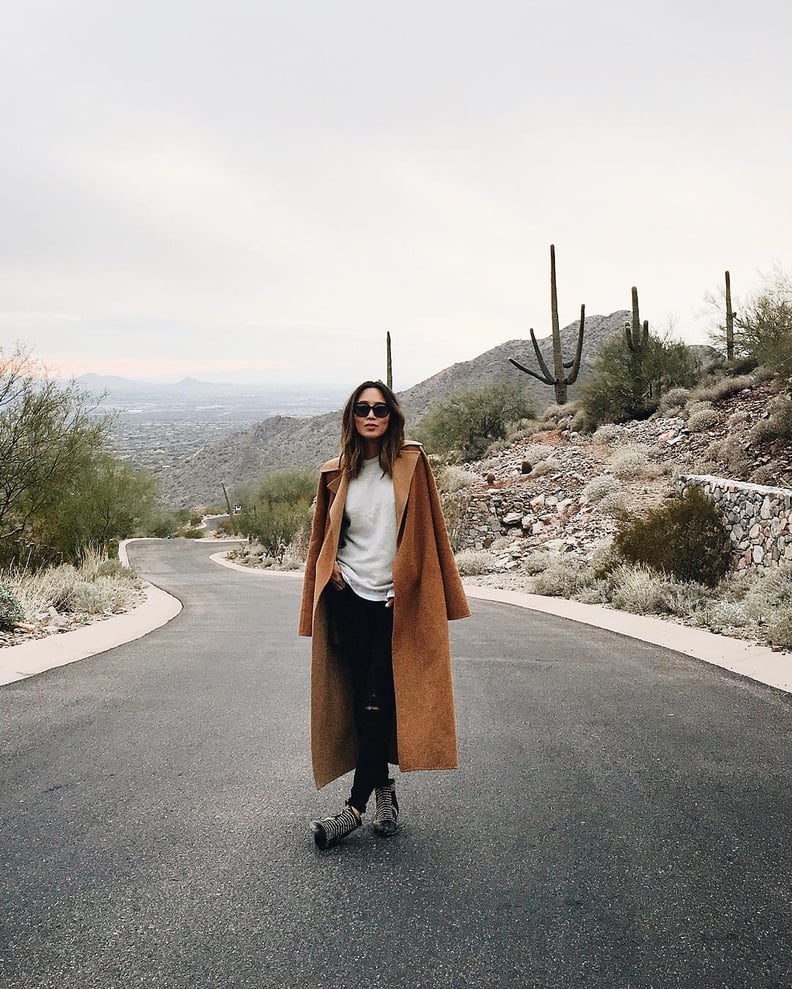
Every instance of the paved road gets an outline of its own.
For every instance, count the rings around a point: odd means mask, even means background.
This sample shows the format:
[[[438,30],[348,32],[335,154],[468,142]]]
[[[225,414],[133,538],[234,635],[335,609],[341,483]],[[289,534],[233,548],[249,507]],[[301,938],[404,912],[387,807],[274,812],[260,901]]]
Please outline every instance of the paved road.
[[[339,782],[318,793],[312,788],[308,757],[308,640],[295,638],[299,583],[288,578],[260,578],[219,569],[207,557],[219,547],[178,541],[131,546],[133,560],[147,576],[184,600],[184,612],[163,629],[105,655],[0,688],[0,825],[2,921],[0,986],[62,989],[296,987],[547,987],[787,989],[792,983],[792,740],[789,696],[661,649],[558,619],[500,605],[474,603],[474,618],[452,625],[462,770],[398,777],[405,827],[387,843],[366,829],[329,854],[315,851],[305,824],[311,815],[337,808],[346,791]]]

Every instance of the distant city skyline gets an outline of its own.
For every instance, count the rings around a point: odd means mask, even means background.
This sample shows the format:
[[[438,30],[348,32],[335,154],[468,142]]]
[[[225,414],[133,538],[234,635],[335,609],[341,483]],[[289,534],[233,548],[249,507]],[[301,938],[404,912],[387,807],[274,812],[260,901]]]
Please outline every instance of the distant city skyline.
[[[698,344],[717,321],[703,303],[731,270],[737,306],[775,263],[792,264],[792,67],[788,55],[792,6],[783,0],[602,1],[493,0],[489,3],[405,0],[399,5],[309,0],[303,3],[109,2],[36,0],[6,9],[0,46],[0,97],[4,126],[0,189],[0,345],[25,344],[54,371],[70,376],[90,372],[140,378],[342,382],[384,374],[384,333],[394,335],[394,383],[399,390],[510,339],[549,333],[549,244],[557,245],[560,323],[572,323],[582,302],[592,316],[629,308],[631,285],[639,287],[642,319]]]

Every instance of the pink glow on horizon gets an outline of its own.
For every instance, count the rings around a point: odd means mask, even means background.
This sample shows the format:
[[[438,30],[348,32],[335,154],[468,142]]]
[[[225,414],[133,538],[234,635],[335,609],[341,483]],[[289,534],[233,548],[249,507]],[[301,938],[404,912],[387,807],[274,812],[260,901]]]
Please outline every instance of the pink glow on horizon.
[[[67,378],[77,377],[89,373],[121,377],[153,379],[179,377],[207,374],[215,375],[230,372],[275,370],[285,366],[276,362],[258,361],[248,361],[241,359],[223,359],[201,360],[186,358],[146,359],[142,358],[78,358],[49,354],[35,355],[52,375]]]

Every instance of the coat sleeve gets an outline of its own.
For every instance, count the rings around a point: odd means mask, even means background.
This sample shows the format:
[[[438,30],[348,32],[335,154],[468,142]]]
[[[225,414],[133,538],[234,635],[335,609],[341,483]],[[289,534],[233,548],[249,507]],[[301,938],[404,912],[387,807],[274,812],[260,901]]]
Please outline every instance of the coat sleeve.
[[[446,605],[447,619],[452,620],[469,617],[471,613],[458,571],[445,524],[440,497],[428,459],[422,450],[421,458],[426,478],[430,512],[434,533],[435,542],[442,575]]]
[[[320,474],[316,499],[313,515],[311,533],[305,569],[298,630],[299,636],[312,636],[313,614],[316,578],[316,565],[324,538],[329,500],[329,494],[326,484],[326,478],[324,473]]]

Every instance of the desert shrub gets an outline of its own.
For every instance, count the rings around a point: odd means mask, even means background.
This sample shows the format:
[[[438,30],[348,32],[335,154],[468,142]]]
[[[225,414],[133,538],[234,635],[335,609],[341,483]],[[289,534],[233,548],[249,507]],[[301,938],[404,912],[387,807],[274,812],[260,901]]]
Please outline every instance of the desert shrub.
[[[720,422],[720,418],[717,412],[711,408],[703,408],[690,414],[687,421],[687,428],[692,432],[702,432],[715,426]]]
[[[178,531],[178,536],[189,539],[202,539],[206,534],[206,528],[195,528],[191,526],[187,526]]]
[[[689,615],[697,624],[719,633],[729,629],[744,628],[749,625],[750,619],[742,602],[729,600],[710,600],[694,614]]]
[[[715,403],[739,393],[744,390],[752,388],[757,381],[754,377],[747,375],[726,375],[710,383],[702,383],[693,392],[693,399]]]
[[[750,471],[751,462],[742,444],[735,437],[729,437],[712,444],[708,447],[706,458],[707,463],[717,467],[721,464],[735,475],[747,475]]]
[[[785,650],[792,651],[792,604],[788,604],[780,608],[776,614],[774,619],[767,630],[767,638],[771,645]]]
[[[601,347],[594,362],[591,375],[581,388],[582,405],[595,423],[622,422],[634,419],[644,419],[657,409],[663,392],[674,387],[688,387],[696,382],[699,372],[698,364],[692,351],[684,343],[650,333],[643,352],[631,352],[622,336],[616,335]]]
[[[558,471],[558,463],[554,460],[549,458],[540,461],[534,465],[531,471],[531,477],[538,477]]]
[[[483,574],[489,571],[492,561],[492,556],[487,550],[463,549],[455,554],[455,559],[459,573],[463,576],[473,576]]]
[[[576,558],[562,557],[553,561],[540,573],[536,576],[533,586],[534,593],[547,596],[572,597],[585,585],[586,581],[580,561]]]
[[[675,495],[662,505],[648,511],[644,516],[630,518],[620,523],[615,539],[616,549],[628,563],[650,567],[656,571],[687,581],[695,581],[712,587],[728,572],[731,556],[731,548],[727,532],[716,505],[698,488],[692,487],[683,495]]]
[[[745,592],[744,601],[747,612],[754,620],[764,623],[770,623],[779,609],[792,606],[792,564],[786,562],[756,575],[750,582]]]
[[[12,629],[25,618],[24,610],[13,590],[6,582],[0,583],[0,631],[7,631]]]
[[[759,420],[752,429],[750,434],[752,441],[759,443],[769,442],[778,439],[792,439],[792,401],[786,396],[778,396],[770,406],[770,415],[768,419]]]
[[[481,476],[472,471],[453,464],[448,464],[440,467],[435,473],[435,477],[438,489],[442,493],[454,493],[468,488],[481,482]]]
[[[665,394],[662,394],[659,405],[659,412],[663,414],[678,412],[684,409],[689,400],[691,393],[688,388],[680,387],[670,388]]]
[[[464,489],[440,492],[440,497],[450,543],[452,548],[455,552],[461,549],[461,545],[468,530],[468,521],[470,505],[470,493]]]
[[[68,564],[33,570],[12,570],[6,576],[5,581],[11,588],[28,620],[33,621],[47,613],[49,609],[93,614],[118,612],[126,609],[134,604],[139,594],[140,580],[132,569],[121,566],[117,561],[99,561],[90,559],[78,567]],[[102,572],[106,566],[109,572]]]
[[[536,433],[541,427],[539,422],[535,419],[523,418],[507,423],[507,439],[513,442],[528,438]]]
[[[621,438],[623,434],[623,430],[618,425],[611,423],[607,423],[598,427],[593,435],[593,442],[600,444],[609,444],[617,443]]]
[[[497,382],[481,388],[460,392],[450,397],[444,402],[431,408],[424,416],[416,431],[418,437],[432,453],[448,455],[455,452],[465,461],[480,459],[492,442],[506,437],[508,424],[531,417],[533,411],[522,389],[515,384]]]
[[[780,476],[777,468],[769,464],[757,466],[750,474],[749,479],[751,483],[764,486],[773,487],[781,487]]]
[[[622,487],[621,483],[613,476],[609,474],[603,474],[593,478],[586,484],[582,490],[582,494],[588,498],[590,502],[597,502],[607,495],[620,491]]]
[[[688,417],[695,415],[703,411],[710,411],[713,407],[711,401],[705,400],[694,400],[689,403],[686,410]]]
[[[604,514],[616,518],[621,518],[625,516],[627,509],[627,501],[624,491],[619,490],[610,492],[602,497],[599,502],[599,509]]]
[[[575,413],[570,423],[570,430],[580,433],[587,434],[593,433],[597,427],[596,421],[586,409],[580,408]]]
[[[311,506],[316,488],[316,477],[313,471],[302,469],[276,471],[265,476],[252,491],[242,492],[240,500],[244,510],[229,519],[234,532],[256,540],[263,548],[267,556],[282,563],[290,546],[301,533],[305,533],[310,526],[311,518]]]
[[[649,463],[649,448],[641,444],[628,444],[616,450],[613,454],[610,461],[610,468],[613,474],[619,478],[627,479],[642,475]]]
[[[574,412],[569,404],[562,405],[552,404],[546,408],[541,417],[541,422],[558,427],[571,420]]]
[[[595,544],[590,554],[589,563],[593,577],[597,580],[601,580],[609,574],[620,565],[620,557],[614,546],[612,539],[602,539]]]
[[[667,579],[651,568],[643,565],[631,566],[622,565],[610,573],[612,589],[610,595],[611,602],[615,608],[638,614],[664,614],[670,611],[671,594]]]
[[[521,561],[521,567],[527,575],[536,575],[545,571],[550,565],[558,562],[560,558],[558,554],[551,554],[546,551],[540,550],[536,550],[526,554]]]
[[[267,555],[279,562],[283,560],[287,549],[299,531],[310,524],[310,503],[301,501],[294,504],[279,502],[260,506],[254,518],[248,522],[249,531],[264,549]]]

